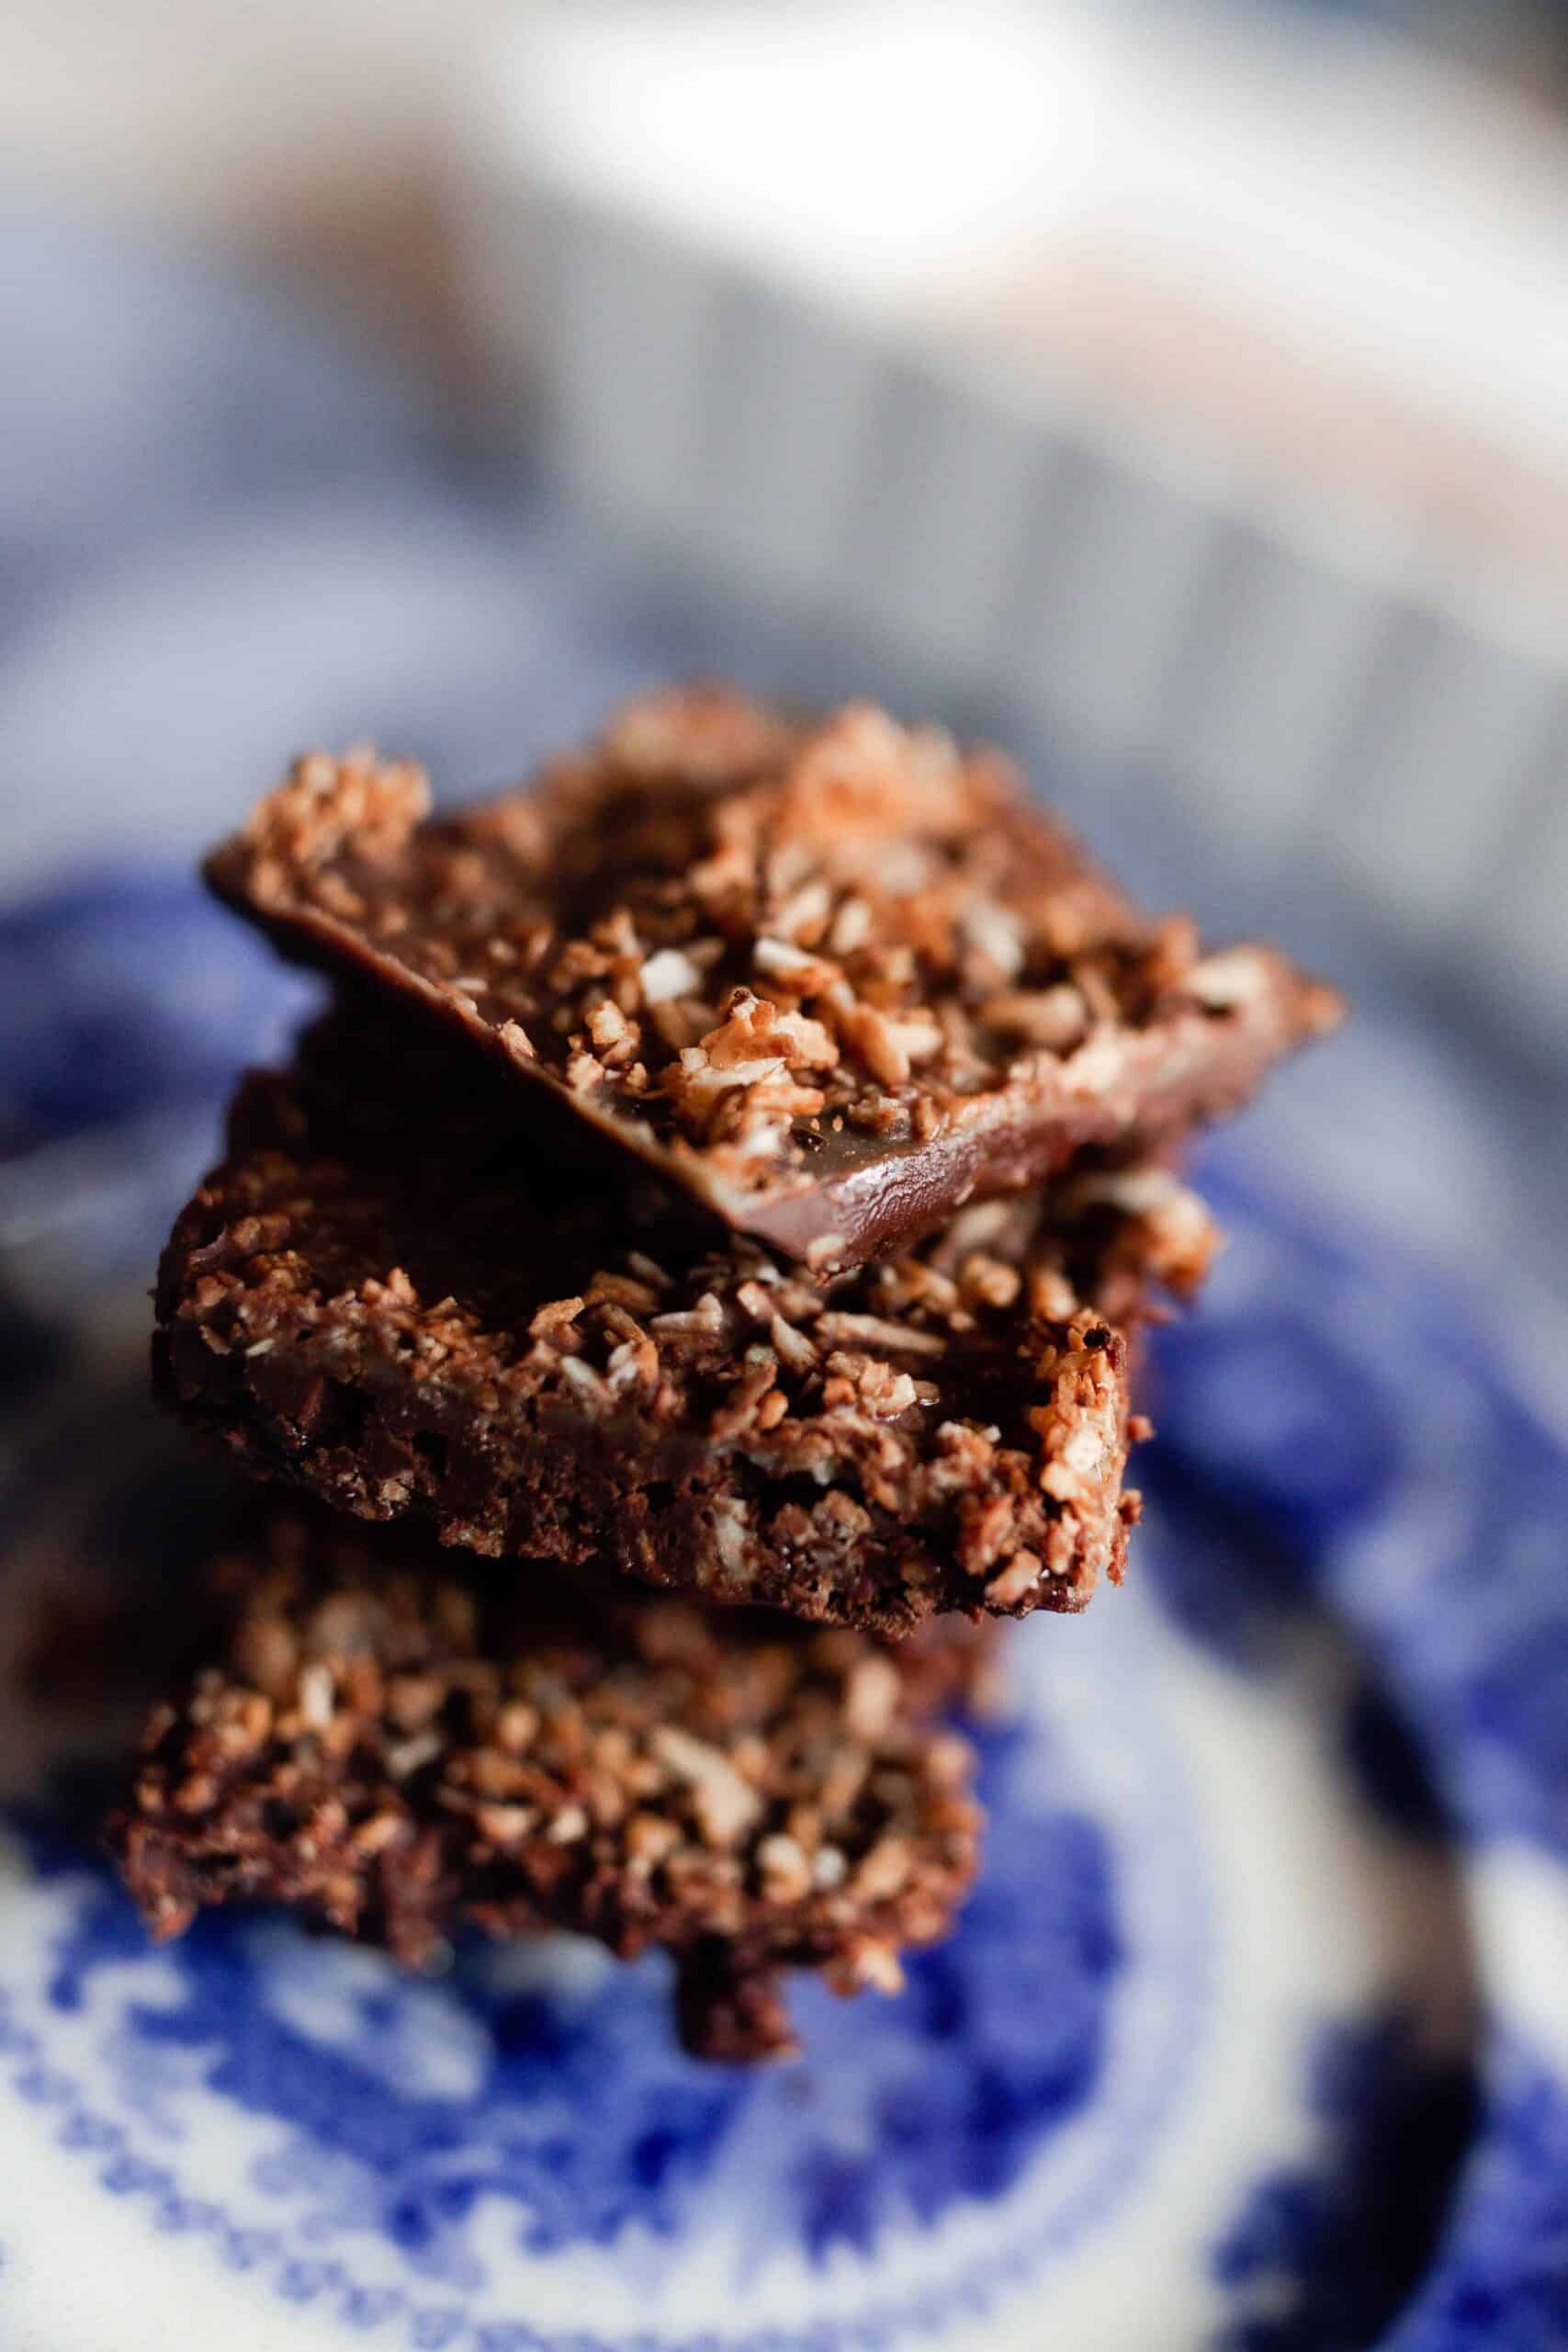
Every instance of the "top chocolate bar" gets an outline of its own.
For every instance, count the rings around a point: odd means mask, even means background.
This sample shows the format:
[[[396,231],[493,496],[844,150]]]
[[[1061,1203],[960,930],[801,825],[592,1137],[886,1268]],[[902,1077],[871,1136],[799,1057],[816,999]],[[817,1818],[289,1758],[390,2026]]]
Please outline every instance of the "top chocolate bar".
[[[590,751],[556,762],[534,786],[434,820],[423,774],[363,752],[306,757],[205,867],[215,891],[296,955],[430,1008],[592,1125],[657,1166],[735,1227],[827,1273],[908,1243],[964,1203],[1041,1182],[1086,1148],[1143,1153],[1244,1100],[1271,1062],[1337,1021],[1339,1000],[1263,945],[1203,954],[1188,920],[1146,921],[1026,797],[1006,760],[860,705],[809,723],[721,686],[661,691],[627,707]]]

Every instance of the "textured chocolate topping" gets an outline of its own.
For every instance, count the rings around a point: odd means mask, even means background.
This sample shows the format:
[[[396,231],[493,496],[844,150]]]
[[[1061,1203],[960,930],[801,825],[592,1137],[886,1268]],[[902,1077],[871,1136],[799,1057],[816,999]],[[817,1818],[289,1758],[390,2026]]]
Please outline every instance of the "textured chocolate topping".
[[[912,1241],[966,1202],[1038,1184],[1087,1148],[1144,1154],[1242,1102],[1272,1062],[1337,1019],[1338,999],[1261,945],[1203,955],[1186,918],[1147,922],[1022,790],[1002,757],[857,706],[809,725],[721,687],[665,691],[627,708],[590,752],[557,763],[535,786],[435,820],[420,771],[363,754],[308,757],[207,865],[212,887],[287,949],[441,1016],[517,1077],[675,1180],[726,1219],[820,1271],[852,1264]]]

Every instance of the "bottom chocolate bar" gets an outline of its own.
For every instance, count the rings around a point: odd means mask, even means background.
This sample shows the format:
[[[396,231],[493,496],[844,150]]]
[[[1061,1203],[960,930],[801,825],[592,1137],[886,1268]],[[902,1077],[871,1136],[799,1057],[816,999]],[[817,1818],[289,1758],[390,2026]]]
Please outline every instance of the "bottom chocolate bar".
[[[899,1950],[944,1936],[976,1868],[980,1815],[971,1794],[973,1750],[942,1716],[984,1693],[995,1634],[957,1617],[935,1621],[895,1649],[860,1632],[793,1625],[770,1611],[713,1611],[605,1577],[512,1576],[287,1508],[254,1520],[212,1566],[227,1606],[209,1655],[180,1696],[153,1712],[130,1796],[109,1833],[130,1888],[157,1936],[181,1933],[200,1907],[239,1899],[288,1904],[418,1965],[466,1925],[503,1936],[559,1927],[592,1936],[624,1957],[660,1945],[675,1957],[681,2036],[700,2055],[752,2060],[794,2047],[777,1973],[795,1965],[820,1969],[837,1990],[897,1989]]]

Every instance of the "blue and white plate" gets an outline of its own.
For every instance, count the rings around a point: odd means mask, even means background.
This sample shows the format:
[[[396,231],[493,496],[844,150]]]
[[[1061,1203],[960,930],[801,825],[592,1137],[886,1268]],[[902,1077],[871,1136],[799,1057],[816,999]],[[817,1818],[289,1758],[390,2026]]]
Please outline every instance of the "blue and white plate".
[[[156,1952],[90,1842],[102,1771],[173,1627],[172,1582],[199,1536],[210,1472],[144,1403],[145,1285],[159,1229],[207,1143],[219,1064],[269,1044],[285,1007],[259,969],[225,966],[220,1052],[160,1028],[168,1010],[116,991],[119,1035],[95,1100],[41,1110],[51,1045],[8,1109],[24,1150],[0,1174],[0,2345],[39,2352],[886,2352],[908,2343],[996,2352],[1331,2352],[1380,2343],[1405,2352],[1557,2352],[1568,2334],[1568,1458],[1514,1388],[1506,1347],[1457,1293],[1227,1148],[1208,1173],[1233,1241],[1202,1308],[1165,1336],[1133,1577],[1077,1622],[1026,1624],[1013,1641],[1013,1710],[984,1740],[991,1826],[986,1871],[953,1941],[915,1962],[897,2000],[796,1990],[804,2059],[761,2074],[701,2066],[674,2047],[663,1963],[624,1968],[571,1941],[471,1951],[433,1982],[268,1916],[216,1917]],[[49,931],[62,999],[108,918],[101,905]],[[109,1623],[101,1675],[60,1685],[71,1623]],[[202,914],[182,899],[157,914],[170,956]],[[127,1102],[129,1056],[142,1048],[152,1081]]]

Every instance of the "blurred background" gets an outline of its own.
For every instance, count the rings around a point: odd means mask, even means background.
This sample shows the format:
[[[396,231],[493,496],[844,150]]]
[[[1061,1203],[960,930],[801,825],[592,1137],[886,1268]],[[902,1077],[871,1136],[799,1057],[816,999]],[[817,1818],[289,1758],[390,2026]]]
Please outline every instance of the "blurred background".
[[[1356,991],[1354,1029],[1280,1086],[1252,1147],[1471,1275],[1562,1399],[1568,946],[1568,15],[1554,0],[1239,1],[1201,10],[1158,0],[0,0],[0,1244],[32,1247],[82,1184],[137,1182],[136,1117],[172,1090],[205,1122],[233,1061],[274,1043],[299,996],[199,901],[189,860],[303,745],[366,738],[426,758],[446,794],[501,782],[650,676],[705,668],[822,698],[862,691],[1001,737],[1152,900],[1193,903],[1216,932],[1271,929]]]

